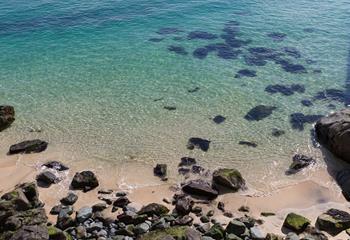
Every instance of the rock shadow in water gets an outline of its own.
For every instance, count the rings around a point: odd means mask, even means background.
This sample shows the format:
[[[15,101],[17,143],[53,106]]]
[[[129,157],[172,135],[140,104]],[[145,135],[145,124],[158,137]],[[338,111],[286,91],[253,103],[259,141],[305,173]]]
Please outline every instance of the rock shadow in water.
[[[245,116],[244,118],[249,121],[259,121],[270,116],[273,112],[273,111],[277,109],[277,107],[271,106],[262,105],[258,105],[250,110]]]

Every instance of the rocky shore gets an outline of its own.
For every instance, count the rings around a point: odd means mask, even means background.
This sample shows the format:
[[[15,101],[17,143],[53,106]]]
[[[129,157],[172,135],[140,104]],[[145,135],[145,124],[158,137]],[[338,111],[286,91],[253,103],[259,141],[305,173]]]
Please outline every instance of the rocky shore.
[[[266,211],[254,216],[249,206],[243,204],[235,207],[239,214],[233,212],[220,197],[238,192],[246,191],[247,187],[246,181],[238,169],[230,168],[220,168],[210,171],[197,164],[196,159],[184,156],[178,163],[178,173],[185,176],[183,182],[171,187],[172,196],[163,198],[163,203],[151,202],[138,206],[137,200],[132,201],[128,192],[104,188],[95,172],[88,170],[78,171],[71,178],[66,175],[70,183],[66,194],[48,211],[39,195],[41,188],[49,189],[63,181],[62,173],[68,172],[70,167],[58,161],[48,161],[43,164],[41,170],[31,182],[18,183],[11,191],[2,194],[0,202],[0,239],[18,240],[23,239],[44,240],[48,239],[61,240],[75,239],[162,240],[213,240],[268,239],[272,240],[285,239],[306,239],[311,240],[336,239],[345,232],[350,234],[350,214],[344,210],[333,208],[318,213],[316,222],[291,210],[284,215],[283,224],[277,227],[279,232],[266,232],[266,219],[275,217],[275,212]],[[346,109],[342,111],[323,118],[316,125],[316,132],[319,142],[336,155],[348,162],[348,125],[350,121],[350,112]],[[38,139],[25,141],[12,145],[7,155],[40,153],[46,150],[49,143]],[[286,170],[286,174],[294,174],[314,164],[316,160],[307,156],[298,154],[294,156],[290,168]],[[9,106],[0,106],[0,129],[5,130],[15,121],[15,110]],[[349,170],[345,169],[338,172],[336,179],[342,189],[345,198],[349,198]],[[205,151],[209,150],[210,141],[199,138],[190,138],[187,145],[189,149],[197,148]],[[76,208],[76,204],[83,195],[96,191],[94,204]],[[163,181],[167,181],[167,165],[160,163],[155,166],[153,173]],[[222,216],[228,221],[221,221]]]

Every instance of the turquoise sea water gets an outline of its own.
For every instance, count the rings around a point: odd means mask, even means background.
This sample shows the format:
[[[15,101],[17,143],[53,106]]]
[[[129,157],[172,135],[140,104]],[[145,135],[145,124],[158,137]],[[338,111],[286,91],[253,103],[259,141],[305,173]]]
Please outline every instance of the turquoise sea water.
[[[300,101],[306,99],[313,100],[315,95],[328,89],[336,89],[348,93],[346,83],[349,78],[349,63],[350,33],[349,28],[350,2],[345,0],[307,0],[285,1],[274,0],[222,1],[80,1],[28,1],[0,1],[0,103],[14,105],[17,112],[16,122],[11,128],[1,133],[3,153],[14,142],[38,137],[49,141],[51,147],[70,154],[63,155],[66,161],[89,161],[104,166],[111,162],[117,166],[135,161],[148,165],[161,161],[170,165],[174,177],[179,159],[184,156],[195,156],[201,165],[211,168],[225,166],[239,168],[252,186],[265,188],[275,181],[288,180],[284,173],[295,153],[303,153],[319,158],[318,166],[323,167],[320,151],[313,147],[310,137],[311,124],[306,122],[304,131],[292,129],[289,116],[294,113],[313,114],[325,114],[344,107],[344,96],[340,101],[329,99],[315,100],[312,107],[303,106]],[[272,48],[280,52],[283,47],[296,48],[301,57],[286,56],[289,60],[306,68],[307,73],[290,73],[272,61],[263,66],[247,66],[244,58],[253,47]],[[223,30],[227,24],[234,25],[236,39],[251,41],[235,50],[241,51],[236,59],[223,59],[212,52],[204,59],[197,58],[192,54],[196,49],[212,43],[224,43]],[[305,86],[305,92],[286,96],[266,92],[265,87],[272,84],[299,84]],[[260,104],[278,107],[270,116],[260,121],[247,121],[244,117],[250,109]],[[208,152],[186,149],[186,143],[191,136],[209,139],[211,144]],[[194,31],[204,31],[216,35],[216,39],[189,39],[187,35]],[[235,78],[236,73],[243,68],[256,71],[256,77]],[[275,41],[267,35],[274,32],[286,34],[282,41]],[[217,125],[210,119],[217,115],[224,115],[227,121]],[[272,128],[283,129],[286,133],[278,138],[271,135]],[[259,145],[255,148],[239,145],[238,141],[252,141]],[[180,55],[168,50],[169,46],[181,47]],[[30,132],[29,128],[41,128],[41,133]],[[175,111],[167,111],[164,106],[176,107]],[[196,88],[200,89],[192,93],[187,91]],[[300,179],[308,175],[301,174]]]

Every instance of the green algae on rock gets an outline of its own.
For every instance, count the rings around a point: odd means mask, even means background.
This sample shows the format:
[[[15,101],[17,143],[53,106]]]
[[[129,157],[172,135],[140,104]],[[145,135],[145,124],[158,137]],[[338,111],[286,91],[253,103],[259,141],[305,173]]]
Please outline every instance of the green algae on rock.
[[[239,171],[235,169],[223,168],[216,170],[213,174],[213,184],[217,187],[222,187],[227,188],[233,191],[237,191],[241,189],[245,189],[246,188],[244,179]]]
[[[283,224],[283,227],[287,228],[294,231],[294,232],[299,233],[303,232],[310,223],[311,223],[310,220],[302,216],[295,213],[289,213],[286,218]]]

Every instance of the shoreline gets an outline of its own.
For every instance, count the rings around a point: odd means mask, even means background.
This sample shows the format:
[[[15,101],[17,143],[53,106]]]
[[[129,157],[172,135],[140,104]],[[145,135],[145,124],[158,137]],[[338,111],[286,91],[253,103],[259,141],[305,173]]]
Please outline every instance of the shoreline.
[[[346,201],[342,195],[341,191],[332,178],[325,169],[320,169],[316,175],[324,180],[327,176],[330,183],[328,186],[323,186],[317,182],[317,179],[311,180],[305,180],[278,188],[271,192],[263,193],[251,189],[234,193],[229,193],[221,195],[214,201],[209,204],[198,204],[205,209],[216,209],[214,217],[223,225],[229,224],[230,218],[224,216],[216,208],[217,202],[224,202],[226,210],[230,212],[236,217],[244,215],[237,209],[241,206],[248,206],[250,210],[249,215],[255,218],[264,220],[264,224],[259,227],[266,232],[277,234],[283,234],[281,228],[285,216],[291,211],[299,213],[315,222],[315,220],[320,213],[332,207],[346,211],[348,209]],[[47,188],[39,187],[40,200],[45,203],[44,207],[47,213],[69,192],[69,184],[75,172],[79,172],[85,170],[91,170],[95,172],[100,184],[97,188],[86,193],[78,191],[74,191],[78,196],[78,200],[74,206],[76,210],[86,206],[91,206],[102,201],[97,198],[102,195],[97,192],[102,189],[110,189],[114,192],[119,191],[126,191],[133,206],[139,209],[143,206],[151,202],[163,204],[172,209],[171,204],[164,203],[163,199],[171,199],[175,192],[174,189],[179,189],[179,183],[163,182],[157,177],[153,175],[152,168],[143,168],[133,169],[132,174],[121,176],[112,168],[104,169],[93,169],[87,164],[82,162],[77,164],[71,164],[70,168],[67,172],[60,174],[62,181]],[[42,171],[41,165],[51,159],[50,153],[28,154],[9,156],[4,157],[0,164],[0,193],[2,194],[9,191],[14,188],[17,184],[27,182],[33,182],[38,174]],[[261,217],[261,212],[273,212],[276,216],[266,217]],[[54,224],[56,220],[56,216],[47,214],[49,220]],[[147,186],[141,186],[139,183],[148,181]],[[336,237],[345,237],[346,233],[344,232]],[[111,213],[111,218],[116,218],[117,214]],[[131,172],[124,168],[124,172]]]

